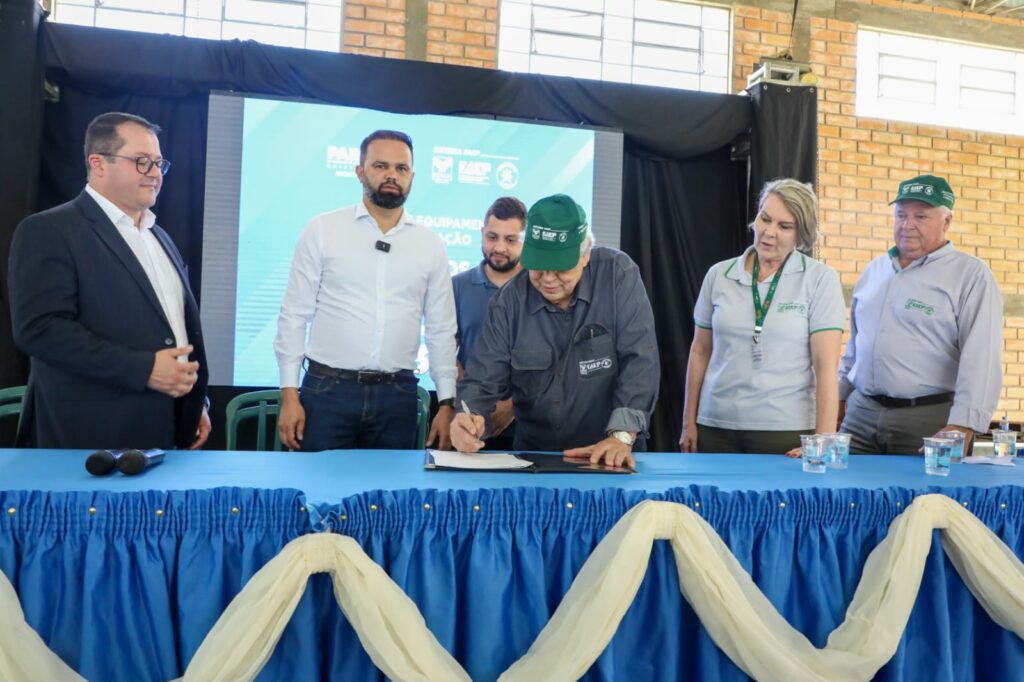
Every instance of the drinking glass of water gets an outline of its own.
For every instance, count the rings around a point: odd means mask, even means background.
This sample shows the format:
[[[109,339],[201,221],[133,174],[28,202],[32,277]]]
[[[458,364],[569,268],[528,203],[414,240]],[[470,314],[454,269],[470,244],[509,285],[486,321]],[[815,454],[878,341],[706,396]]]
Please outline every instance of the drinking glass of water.
[[[953,441],[953,447],[951,457],[951,463],[959,463],[963,459],[966,440],[966,434],[958,430],[944,430],[936,434],[936,438],[943,438]]]
[[[851,437],[849,433],[827,433],[822,435],[824,439],[824,447],[826,451],[826,456],[825,458],[827,466],[834,469],[847,469],[848,467]]]
[[[1017,432],[1009,430],[995,429],[992,430],[993,442],[993,455],[996,457],[1014,457],[1016,454],[1016,442]]]
[[[944,438],[931,437],[923,439],[923,445],[926,474],[942,476],[948,476],[950,468],[952,453],[954,446],[953,440]]]
[[[824,445],[825,438],[820,435],[801,435],[801,451],[803,471],[813,473],[824,473],[826,469],[826,451]]]

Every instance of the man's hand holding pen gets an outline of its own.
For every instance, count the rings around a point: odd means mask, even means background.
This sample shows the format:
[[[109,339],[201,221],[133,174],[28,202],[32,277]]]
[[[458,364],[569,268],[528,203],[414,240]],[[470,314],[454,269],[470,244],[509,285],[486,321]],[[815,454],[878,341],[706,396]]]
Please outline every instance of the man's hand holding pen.
[[[456,414],[451,426],[450,435],[452,445],[460,452],[474,453],[479,451],[484,445],[482,438],[486,428],[484,417],[471,412],[465,401],[461,401],[462,411]]]

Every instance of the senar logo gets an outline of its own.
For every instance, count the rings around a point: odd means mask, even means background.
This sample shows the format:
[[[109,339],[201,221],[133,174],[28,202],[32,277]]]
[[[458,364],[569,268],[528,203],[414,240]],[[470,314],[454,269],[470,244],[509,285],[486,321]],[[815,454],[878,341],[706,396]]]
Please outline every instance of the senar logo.
[[[935,311],[934,305],[933,306],[912,298],[906,301],[904,308],[907,310],[915,310],[923,313],[929,316],[934,315]]]
[[[802,303],[789,302],[785,303],[779,303],[777,307],[777,312],[782,313],[794,313],[798,315],[806,315],[806,304]]]

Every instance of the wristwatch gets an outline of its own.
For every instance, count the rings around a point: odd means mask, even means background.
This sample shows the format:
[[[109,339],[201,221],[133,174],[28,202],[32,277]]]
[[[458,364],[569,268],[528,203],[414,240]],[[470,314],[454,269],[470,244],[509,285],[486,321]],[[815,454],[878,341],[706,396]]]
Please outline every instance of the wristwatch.
[[[631,447],[635,443],[636,437],[632,434],[630,432],[617,430],[607,432],[607,435]]]
[[[447,398],[442,400],[439,400],[438,405],[440,407],[445,407],[445,406],[454,408],[455,403],[454,398]]]

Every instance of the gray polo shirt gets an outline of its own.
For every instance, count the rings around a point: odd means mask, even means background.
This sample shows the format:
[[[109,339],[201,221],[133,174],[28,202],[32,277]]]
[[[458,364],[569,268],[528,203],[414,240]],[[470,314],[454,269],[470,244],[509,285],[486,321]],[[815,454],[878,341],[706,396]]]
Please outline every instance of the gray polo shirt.
[[[458,383],[458,395],[474,413],[484,415],[487,423],[486,437],[491,431],[489,416],[497,401],[511,395],[517,421],[515,449],[557,450],[590,445],[604,439],[609,429],[647,433],[660,382],[660,367],[652,310],[636,265],[626,254],[610,248],[594,247],[569,306],[565,311],[547,302],[529,281],[527,270],[518,274],[494,295],[481,333],[468,360],[463,380]]]
[[[957,251],[951,242],[901,269],[896,247],[871,261],[855,286],[851,308],[850,336],[840,366],[840,398],[845,400],[854,388],[863,394],[907,398],[951,392],[955,394],[948,423],[986,431],[998,403],[1001,388],[1003,329],[1001,292],[991,270],[979,258]]]
[[[762,367],[754,369],[751,348],[755,316],[752,295],[752,276],[743,267],[752,245],[738,258],[715,264],[706,275],[694,311],[695,325],[712,331],[713,349],[701,390],[697,419],[698,424],[725,429],[779,431],[815,429],[815,382],[810,347],[810,335],[825,330],[844,330],[845,306],[839,278],[833,269],[803,254],[794,252],[786,262],[760,337],[763,356]],[[765,301],[772,279],[768,278],[759,287],[761,299]]]

